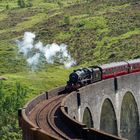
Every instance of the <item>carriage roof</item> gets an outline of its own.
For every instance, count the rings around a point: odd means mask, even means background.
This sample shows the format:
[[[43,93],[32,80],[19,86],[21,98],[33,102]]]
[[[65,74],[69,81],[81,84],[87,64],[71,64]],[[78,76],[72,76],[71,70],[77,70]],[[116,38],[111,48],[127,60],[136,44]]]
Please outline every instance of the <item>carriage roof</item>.
[[[129,64],[140,63],[140,59],[136,59],[132,60],[129,60],[128,62]]]
[[[120,61],[122,62],[115,62],[107,64],[104,64],[100,66],[102,69],[110,68],[120,66],[127,65],[128,63],[124,61]]]

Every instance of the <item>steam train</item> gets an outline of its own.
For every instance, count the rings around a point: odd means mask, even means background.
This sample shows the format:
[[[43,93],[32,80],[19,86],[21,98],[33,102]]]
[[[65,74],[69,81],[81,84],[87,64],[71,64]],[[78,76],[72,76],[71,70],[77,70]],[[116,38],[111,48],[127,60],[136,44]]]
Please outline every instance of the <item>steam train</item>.
[[[77,89],[88,84],[95,83],[95,82],[110,78],[114,78],[118,76],[125,75],[131,73],[140,72],[140,59],[135,59],[133,60],[125,61],[110,63],[111,64],[106,64],[99,66],[91,66],[87,68],[81,68],[73,71],[69,76],[69,80],[67,81],[66,90],[68,91],[72,91]]]

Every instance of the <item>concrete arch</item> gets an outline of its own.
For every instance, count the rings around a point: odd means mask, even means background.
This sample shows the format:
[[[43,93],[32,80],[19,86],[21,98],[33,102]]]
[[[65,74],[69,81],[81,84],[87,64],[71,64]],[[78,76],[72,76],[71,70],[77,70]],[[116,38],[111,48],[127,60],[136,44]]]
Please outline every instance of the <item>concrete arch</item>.
[[[110,99],[108,98],[106,98],[103,103],[102,106],[102,108],[100,118],[100,130],[102,130],[106,132],[114,135],[118,135],[117,122],[115,111],[112,103]]]
[[[90,128],[94,127],[92,116],[89,108],[87,106],[84,110],[82,123],[83,121],[84,125],[85,123],[87,127]]]
[[[128,93],[127,91],[123,97],[122,103],[121,106],[120,123],[120,132],[121,136],[126,138],[130,140],[138,140],[140,136],[138,135],[139,125],[139,117],[138,108],[135,97],[134,96],[132,93],[133,92],[128,91]]]

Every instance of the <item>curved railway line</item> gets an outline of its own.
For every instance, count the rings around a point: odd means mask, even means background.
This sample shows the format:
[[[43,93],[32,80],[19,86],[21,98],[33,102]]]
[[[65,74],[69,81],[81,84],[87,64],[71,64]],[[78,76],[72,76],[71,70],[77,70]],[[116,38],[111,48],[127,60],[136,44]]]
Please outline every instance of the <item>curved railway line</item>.
[[[40,128],[44,131],[52,135],[53,135],[59,139],[67,140],[72,139],[82,139],[84,138],[79,138],[79,136],[73,132],[71,132],[63,122],[62,118],[61,117],[60,106],[61,108],[61,102],[66,95],[61,95],[54,97],[48,101],[47,100],[43,102],[42,102],[36,106],[36,108],[31,111],[28,117],[29,117],[30,121],[36,124],[36,126]]]
[[[50,101],[45,101],[39,104],[35,110],[32,110],[32,111],[29,116],[30,120],[36,124],[37,126],[38,127],[47,132],[50,134],[51,134],[59,138],[60,140],[61,136],[61,132],[59,132],[59,131],[55,126],[54,120],[56,116],[55,115],[55,111],[59,108],[61,101],[64,97],[64,95],[62,96],[60,96],[52,98]]]
[[[121,138],[108,134],[98,131],[91,129],[92,130],[87,129],[85,124],[81,124],[81,123],[75,120],[70,118],[67,113],[63,104],[67,95],[68,94],[60,94],[60,92],[65,88],[59,88],[57,89],[40,95],[28,103],[21,109],[19,111],[19,124],[21,127],[23,131],[23,140],[72,140],[70,139],[77,140],[82,140],[86,139],[93,140],[121,140]]]

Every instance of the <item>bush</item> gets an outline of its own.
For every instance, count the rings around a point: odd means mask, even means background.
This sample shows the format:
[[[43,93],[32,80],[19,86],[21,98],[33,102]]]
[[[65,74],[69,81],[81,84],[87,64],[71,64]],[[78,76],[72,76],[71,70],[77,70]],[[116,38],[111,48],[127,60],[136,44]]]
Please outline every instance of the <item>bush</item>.
[[[65,25],[69,25],[70,24],[70,20],[69,16],[65,16],[64,19],[64,23]]]
[[[12,140],[21,139],[21,135],[20,130],[18,126],[17,112],[18,108],[19,108],[23,105],[25,101],[24,101],[27,94],[26,88],[25,90],[23,87],[19,84],[21,83],[16,83],[16,88],[12,90],[14,91],[15,90],[11,95],[7,95],[4,88],[5,86],[1,81],[0,84],[0,113],[1,111],[0,120],[0,138],[4,140],[10,139]]]
[[[18,6],[21,8],[25,8],[25,4],[24,0],[18,0]]]

